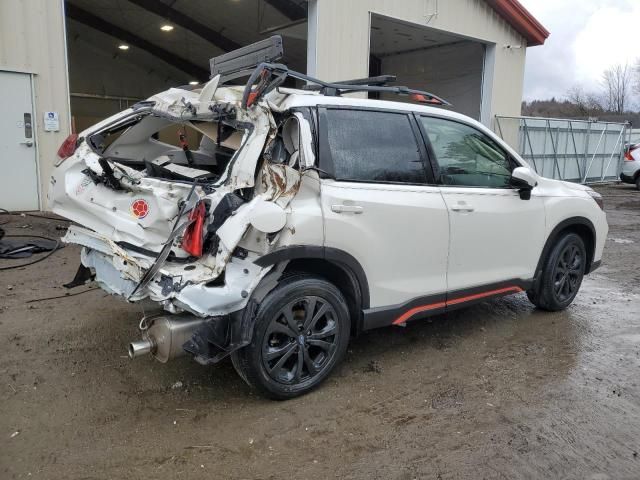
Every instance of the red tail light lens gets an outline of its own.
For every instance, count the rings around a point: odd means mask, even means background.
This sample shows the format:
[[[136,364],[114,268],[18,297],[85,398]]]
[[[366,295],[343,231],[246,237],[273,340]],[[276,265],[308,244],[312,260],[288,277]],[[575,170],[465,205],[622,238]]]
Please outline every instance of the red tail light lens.
[[[190,254],[197,257],[201,257],[203,252],[203,235],[204,221],[206,212],[204,202],[199,202],[193,210],[189,213],[189,218],[192,222],[187,228],[182,240],[182,248]]]
[[[65,140],[58,149],[57,154],[61,161],[64,160],[74,154],[77,148],[78,136],[77,134],[70,134]]]

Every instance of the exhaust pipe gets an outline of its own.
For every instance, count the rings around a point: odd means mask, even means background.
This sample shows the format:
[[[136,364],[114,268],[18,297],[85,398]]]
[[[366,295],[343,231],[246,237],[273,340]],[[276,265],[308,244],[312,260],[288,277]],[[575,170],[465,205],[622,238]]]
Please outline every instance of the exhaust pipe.
[[[152,318],[148,327],[143,333],[142,340],[130,343],[128,347],[128,354],[131,359],[150,353],[157,361],[165,363],[172,359],[187,354],[182,347],[191,337],[194,331],[200,326],[205,323],[207,319],[195,317],[191,315],[172,315],[170,316],[160,316]]]
[[[151,341],[147,339],[144,339],[139,341],[130,343],[128,349],[128,354],[131,359],[147,354],[151,353],[153,345]]]

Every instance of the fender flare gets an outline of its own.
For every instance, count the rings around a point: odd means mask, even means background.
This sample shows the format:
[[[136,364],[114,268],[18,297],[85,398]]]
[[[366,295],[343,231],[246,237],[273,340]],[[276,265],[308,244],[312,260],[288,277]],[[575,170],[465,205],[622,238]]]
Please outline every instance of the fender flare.
[[[594,254],[595,256],[595,248],[597,237],[595,228],[592,222],[585,217],[576,216],[568,218],[560,222],[556,225],[548,236],[538,261],[534,275],[535,283],[539,282],[540,275],[545,261],[559,234],[564,230],[573,226],[583,226],[588,228],[592,235],[593,240]],[[590,273],[594,258],[587,258],[588,263],[585,268],[585,274]]]
[[[348,269],[356,278],[361,295],[362,309],[368,309],[370,305],[370,294],[368,281],[364,270],[360,263],[350,254],[342,250],[336,248],[304,245],[294,245],[280,248],[279,248],[255,260],[254,264],[264,267],[277,264],[285,261],[289,261],[299,259],[322,259],[333,263],[344,269]]]

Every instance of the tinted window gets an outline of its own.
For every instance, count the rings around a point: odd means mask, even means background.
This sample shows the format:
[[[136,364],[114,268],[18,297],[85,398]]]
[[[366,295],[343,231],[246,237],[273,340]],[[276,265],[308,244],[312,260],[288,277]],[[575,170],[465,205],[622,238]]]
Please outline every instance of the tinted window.
[[[512,168],[507,154],[491,139],[480,131],[468,126],[452,121],[436,118],[420,117],[434,152],[439,166],[441,182],[446,185],[470,186],[500,188],[508,187]]]
[[[423,184],[427,182],[423,160],[408,116],[404,114],[355,110],[340,110],[328,109],[327,114],[327,136],[336,178],[340,180]]]

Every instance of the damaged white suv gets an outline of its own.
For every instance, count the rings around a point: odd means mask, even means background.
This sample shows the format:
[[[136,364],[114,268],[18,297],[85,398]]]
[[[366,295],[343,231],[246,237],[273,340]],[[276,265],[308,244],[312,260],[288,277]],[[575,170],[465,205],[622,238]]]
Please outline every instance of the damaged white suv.
[[[588,187],[538,177],[516,152],[484,126],[467,117],[434,106],[344,97],[347,92],[371,92],[406,95],[418,103],[446,104],[433,94],[387,85],[388,77],[333,84],[313,79],[272,63],[259,63],[245,50],[212,60],[213,79],[204,86],[169,89],[68,139],[59,150],[59,161],[51,179],[50,204],[53,211],[74,221],[63,241],[83,246],[80,269],[71,286],[93,279],[107,291],[133,302],[150,298],[165,310],[141,320],[142,339],[129,345],[130,357],[149,353],[162,362],[186,352],[203,365],[214,364],[229,355],[243,380],[267,396],[284,400],[307,392],[324,380],[344,356],[350,337],[363,331],[438,314],[493,297],[525,291],[532,303],[545,310],[562,310],[574,300],[584,276],[599,265],[608,228],[600,196]],[[253,72],[246,86],[228,86],[228,79],[247,74],[248,64]],[[293,78],[308,83],[304,89],[282,88],[283,81]],[[163,139],[169,134],[178,138],[174,145]]]

